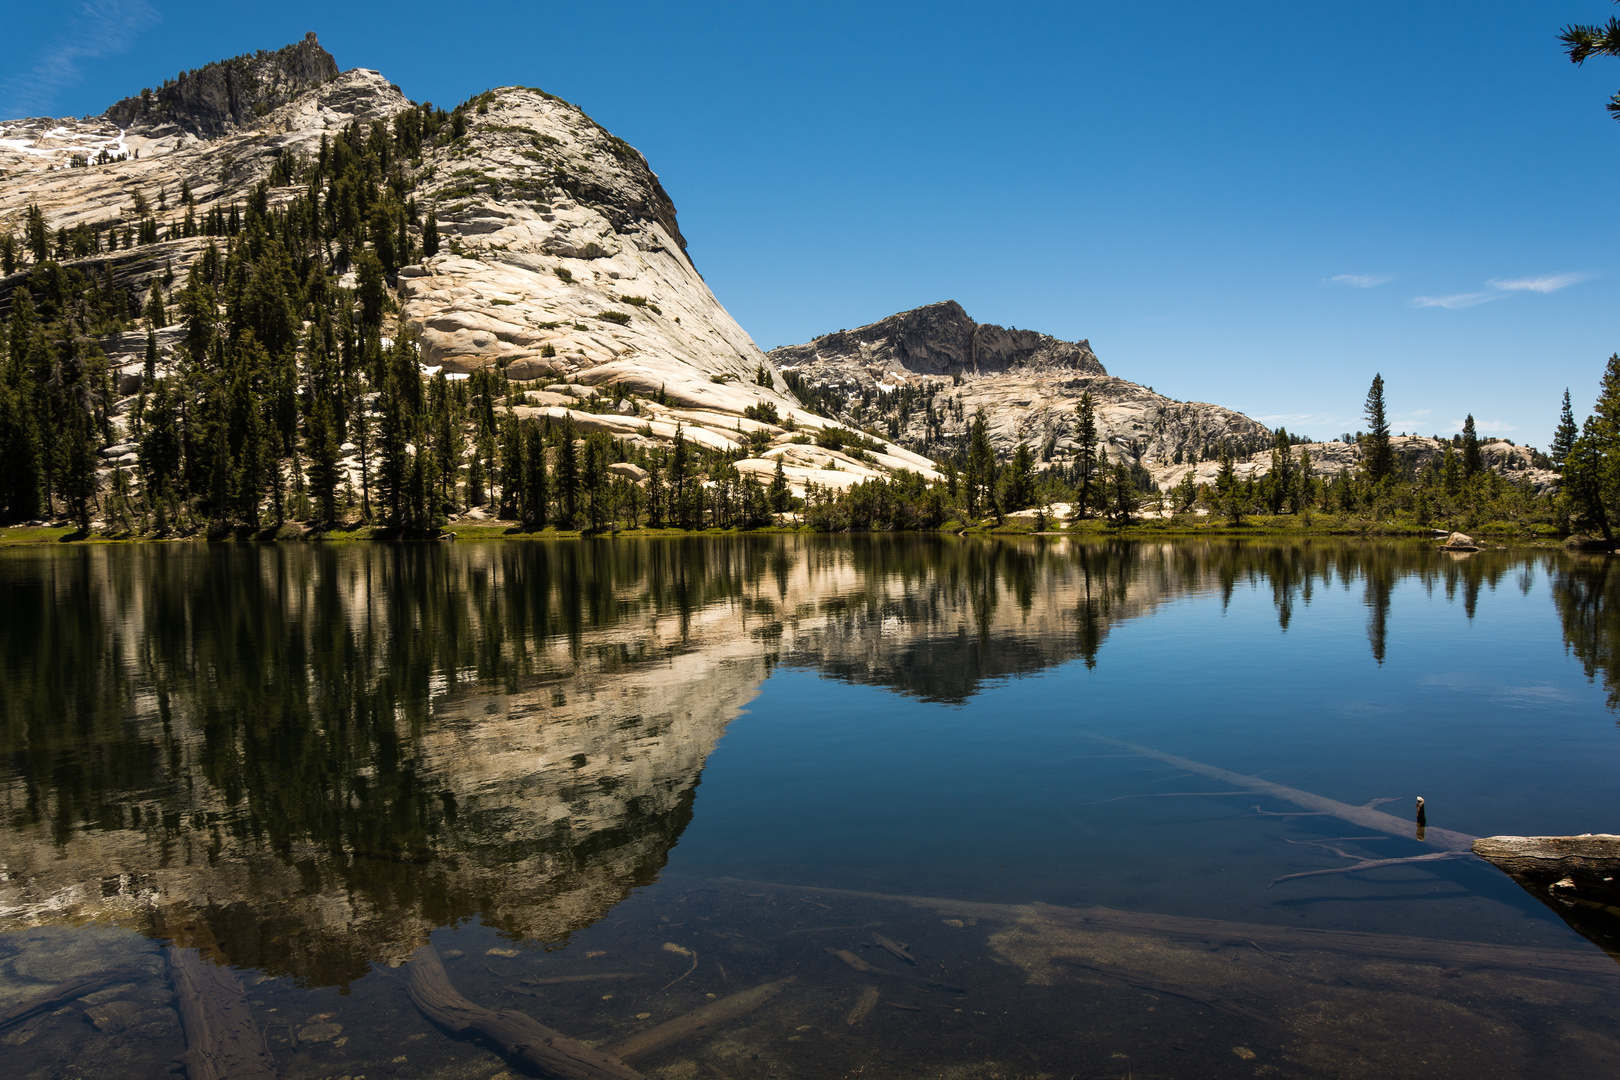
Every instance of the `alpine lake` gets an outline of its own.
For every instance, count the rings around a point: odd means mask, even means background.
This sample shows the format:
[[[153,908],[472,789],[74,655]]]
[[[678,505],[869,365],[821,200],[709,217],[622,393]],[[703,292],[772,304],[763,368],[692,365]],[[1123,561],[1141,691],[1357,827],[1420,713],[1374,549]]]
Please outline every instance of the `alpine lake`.
[[[793,1078],[1620,1077],[1620,962],[1573,928],[1587,912],[1524,887],[1446,838],[1620,832],[1620,563],[1548,549],[1447,554],[1423,543],[758,536],[438,544],[46,546],[0,552],[0,1070],[4,1078],[277,1077],[290,1080],[549,1075],[536,1060],[561,1048],[576,1076]]]

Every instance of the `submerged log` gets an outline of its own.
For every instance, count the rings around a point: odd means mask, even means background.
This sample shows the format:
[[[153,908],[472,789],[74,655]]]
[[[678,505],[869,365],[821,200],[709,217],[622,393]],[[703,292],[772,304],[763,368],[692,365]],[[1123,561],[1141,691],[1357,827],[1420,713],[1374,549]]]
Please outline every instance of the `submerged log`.
[[[740,1019],[769,1002],[794,980],[790,978],[759,985],[710,1003],[695,1010],[632,1036],[608,1048],[608,1052],[620,1059],[629,1061],[650,1055],[694,1036],[715,1031],[722,1025]]]
[[[1192,987],[1169,983],[1142,975],[1071,956],[1060,956],[1055,959],[1062,964],[1095,972],[1137,988],[1182,998],[1264,1024],[1277,1024],[1278,1020],[1239,1003]]]
[[[867,987],[862,991],[854,1005],[844,1019],[847,1026],[853,1026],[865,1019],[872,1011],[880,999],[879,991],[874,987]]]
[[[906,945],[896,942],[880,934],[873,933],[873,942],[896,958],[914,966],[917,962],[915,958],[908,950]]]
[[[1314,812],[1334,816],[1362,827],[1394,836],[1417,839],[1441,850],[1468,852],[1478,837],[1444,828],[1427,828],[1422,835],[1415,837],[1413,823],[1367,806],[1356,806],[1251,776],[1240,774],[1101,735],[1093,734],[1093,738],[1143,756],[1259,794],[1267,795]]]
[[[413,952],[408,968],[407,993],[414,1004],[431,1022],[455,1036],[478,1036],[496,1047],[502,1055],[549,1080],[642,1080],[641,1075],[615,1056],[592,1049],[539,1023],[524,1013],[513,1010],[495,1011],[479,1006],[460,994],[452,985],[435,948],[425,944]]]
[[[1577,931],[1620,961],[1620,835],[1587,834],[1563,837],[1530,837],[1500,836],[1484,838],[1474,843],[1474,851],[1505,873]]]
[[[93,992],[117,978],[122,977],[121,973],[106,973],[67,981],[57,985],[43,994],[0,1013],[0,1031],[39,1013],[56,1007],[74,999]]]
[[[170,977],[173,985],[188,1049],[180,1056],[190,1080],[273,1080],[275,1073],[263,1036],[252,1019],[240,981],[230,969],[203,961],[197,949],[171,946],[166,950]]]
[[[1609,976],[1620,976],[1620,969],[1605,956],[1585,951],[1428,939],[1396,935],[1251,924],[1212,919],[1121,911],[1102,907],[1070,908],[1042,903],[1015,905],[901,894],[890,894],[723,878],[721,882],[758,889],[901,904],[940,915],[1014,922],[1047,919],[1077,929],[1090,928],[1142,933],[1221,946],[1330,951],[1455,967],[1496,968],[1543,974],[1551,972]]]
[[[906,972],[902,972],[878,967],[870,964],[860,957],[846,950],[828,947],[824,951],[859,972],[904,980],[914,985],[930,986],[953,993],[966,993],[962,987]]]

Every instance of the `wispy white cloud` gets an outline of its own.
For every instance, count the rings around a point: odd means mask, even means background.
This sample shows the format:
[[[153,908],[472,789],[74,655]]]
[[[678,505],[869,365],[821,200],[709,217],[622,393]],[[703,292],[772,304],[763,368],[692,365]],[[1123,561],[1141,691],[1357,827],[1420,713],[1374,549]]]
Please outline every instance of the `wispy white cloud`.
[[[1376,274],[1339,274],[1329,279],[1331,283],[1364,289],[1377,287],[1395,280],[1394,275]]]
[[[1475,420],[1476,432],[1505,433],[1517,430],[1514,426],[1503,421],[1483,420]],[[1460,432],[1464,425],[1464,419],[1457,419],[1452,421],[1450,426],[1452,430]]]
[[[1471,307],[1504,298],[1508,293],[1497,291],[1452,294],[1445,296],[1417,296],[1412,299],[1411,306],[1418,308],[1439,308],[1451,310]]]
[[[53,110],[56,94],[81,80],[81,63],[107,58],[127,50],[142,29],[159,20],[160,16],[146,0],[81,0],[68,19],[68,27],[32,66],[0,82],[0,116],[13,118],[40,114]]]
[[[1495,278],[1487,283],[1493,289],[1509,292],[1517,292],[1524,291],[1540,293],[1550,293],[1590,279],[1593,274],[1578,272],[1554,275],[1504,280]]]
[[[1493,279],[1487,282],[1487,291],[1452,294],[1445,296],[1417,296],[1412,299],[1411,306],[1419,308],[1435,307],[1446,309],[1468,308],[1506,297],[1514,293],[1527,292],[1547,294],[1590,279],[1595,275],[1584,272],[1569,273],[1512,279]]]

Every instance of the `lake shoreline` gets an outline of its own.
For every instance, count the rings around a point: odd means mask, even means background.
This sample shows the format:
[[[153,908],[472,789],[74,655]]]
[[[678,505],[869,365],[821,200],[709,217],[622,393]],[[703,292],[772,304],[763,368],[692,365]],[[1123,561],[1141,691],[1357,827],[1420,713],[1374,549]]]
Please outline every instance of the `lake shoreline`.
[[[645,527],[599,530],[522,529],[515,521],[472,522],[455,521],[434,532],[355,524],[322,531],[291,523],[259,530],[237,529],[222,535],[201,531],[165,535],[95,531],[87,535],[65,525],[0,527],[0,547],[28,546],[205,543],[384,543],[510,540],[515,541],[770,535],[850,535],[815,531],[803,526],[781,525],[753,529],[719,528],[696,530]],[[1240,525],[1183,521],[1141,521],[1122,526],[1094,518],[1060,529],[1039,529],[1021,522],[966,524],[954,520],[938,529],[903,533],[907,535],[979,537],[1061,537],[1103,539],[1304,539],[1319,538],[1440,541],[1446,535],[1439,528],[1328,515],[1313,515],[1313,522],[1255,516]],[[1498,528],[1486,525],[1467,531],[1475,540],[1494,546],[1560,548],[1570,539],[1543,526]]]

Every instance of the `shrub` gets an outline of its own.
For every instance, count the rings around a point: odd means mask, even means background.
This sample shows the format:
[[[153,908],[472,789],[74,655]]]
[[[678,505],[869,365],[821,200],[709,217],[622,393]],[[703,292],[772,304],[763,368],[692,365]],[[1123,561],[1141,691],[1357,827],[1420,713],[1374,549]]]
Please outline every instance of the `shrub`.
[[[626,325],[631,321],[631,317],[628,313],[615,311],[606,311],[599,313],[599,318],[622,325]]]
[[[573,283],[574,278],[570,270],[564,267],[556,267],[555,272],[557,277],[566,283]]]

